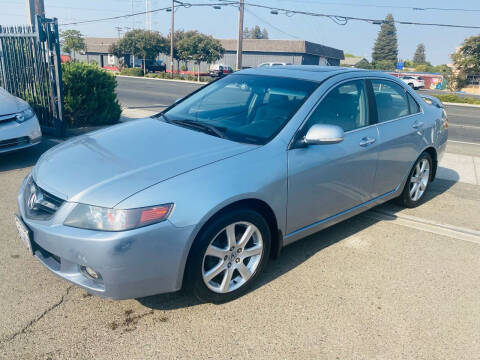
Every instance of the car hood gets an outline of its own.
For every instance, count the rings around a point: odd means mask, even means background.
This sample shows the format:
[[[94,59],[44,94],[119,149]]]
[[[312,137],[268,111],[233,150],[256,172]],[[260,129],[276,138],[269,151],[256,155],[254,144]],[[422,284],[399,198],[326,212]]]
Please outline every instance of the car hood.
[[[33,171],[33,177],[38,186],[58,197],[66,200],[111,208],[126,198],[148,187],[178,175],[223,159],[234,156],[257,147],[256,145],[241,144],[178,126],[169,124],[153,118],[147,118],[111,127],[72,139],[54,147],[41,156]]]
[[[0,86],[0,116],[12,114],[17,113],[25,109],[27,105],[24,101],[14,96],[9,93],[4,89]]]

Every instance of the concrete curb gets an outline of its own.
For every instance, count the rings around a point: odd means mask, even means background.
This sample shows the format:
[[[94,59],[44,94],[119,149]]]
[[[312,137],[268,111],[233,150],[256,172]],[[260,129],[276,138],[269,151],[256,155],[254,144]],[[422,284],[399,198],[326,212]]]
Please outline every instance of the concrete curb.
[[[456,106],[465,107],[480,108],[480,105],[473,104],[459,103],[445,102],[441,102],[446,105]]]
[[[114,75],[117,77],[127,78],[131,78],[147,80],[155,80],[159,81],[176,82],[183,83],[200,84],[208,84],[208,82],[202,82],[186,80],[166,79],[155,78],[143,77],[132,76],[118,75]]]

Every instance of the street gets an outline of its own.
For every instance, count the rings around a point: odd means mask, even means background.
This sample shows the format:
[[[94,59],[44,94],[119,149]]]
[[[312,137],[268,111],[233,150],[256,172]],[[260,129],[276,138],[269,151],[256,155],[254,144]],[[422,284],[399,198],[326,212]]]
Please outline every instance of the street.
[[[403,209],[390,202],[283,248],[280,258],[270,262],[254,288],[243,297],[222,305],[202,304],[182,292],[121,301],[116,301],[90,296],[83,290],[56,277],[27,252],[25,245],[19,240],[13,218],[16,208],[17,191],[21,182],[43,151],[61,141],[48,138],[37,148],[0,156],[0,229],[0,254],[0,307],[5,310],[0,314],[0,359],[241,359],[245,358],[272,359],[476,359],[480,353],[479,331],[480,325],[480,222],[480,108],[448,106],[451,139],[435,180],[426,194],[425,202],[416,209]],[[197,88],[195,84],[119,77],[117,93],[121,104],[134,114],[150,115]]]
[[[122,77],[117,77],[118,86],[117,93],[120,103],[125,107],[133,109],[144,110],[147,112],[156,112],[160,111],[172,103],[177,99],[182,97],[197,89],[201,86],[197,84],[145,79]],[[450,105],[446,105],[447,113],[449,117],[449,140],[455,141],[476,143],[480,144],[480,124],[479,109],[461,106]],[[419,94],[431,94],[431,91],[425,91],[421,90]]]

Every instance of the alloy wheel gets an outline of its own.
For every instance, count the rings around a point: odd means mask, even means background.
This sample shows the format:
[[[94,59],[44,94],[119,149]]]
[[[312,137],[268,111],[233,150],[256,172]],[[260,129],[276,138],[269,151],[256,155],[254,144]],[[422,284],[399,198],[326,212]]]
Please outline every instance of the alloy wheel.
[[[416,164],[415,169],[410,179],[409,194],[412,201],[418,201],[423,195],[427,187],[430,175],[430,164],[428,159],[424,158]]]
[[[225,227],[215,236],[206,249],[202,264],[202,277],[205,284],[209,289],[217,293],[229,293],[239,288],[247,282],[254,274],[261,262],[264,250],[264,246],[261,233],[255,225],[249,222],[235,222]]]

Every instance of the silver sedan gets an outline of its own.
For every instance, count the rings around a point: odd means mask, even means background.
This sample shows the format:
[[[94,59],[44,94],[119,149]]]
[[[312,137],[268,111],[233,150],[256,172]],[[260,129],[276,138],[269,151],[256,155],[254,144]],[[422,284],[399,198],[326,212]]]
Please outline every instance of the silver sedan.
[[[96,295],[119,299],[131,298],[186,289],[204,301],[217,302],[228,301],[245,293],[259,276],[270,258],[278,256],[282,247],[391,199],[407,207],[420,205],[446,146],[448,121],[441,103],[434,99],[423,99],[400,80],[382,73],[331,67],[307,66],[284,66],[240,71],[205,86],[153,117],[111,127],[64,142],[45,153],[22,184],[18,196],[19,213],[15,218],[20,235],[34,256],[54,273]]]
[[[38,144],[41,140],[41,131],[38,120],[34,112],[26,102],[10,94],[4,89],[0,87],[0,153],[3,153],[28,147]]]

